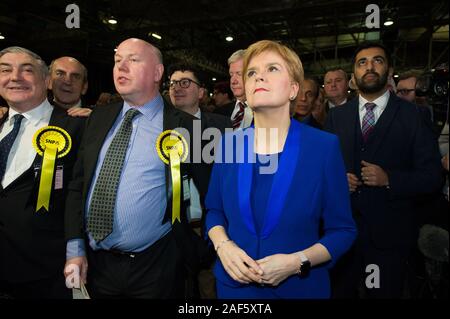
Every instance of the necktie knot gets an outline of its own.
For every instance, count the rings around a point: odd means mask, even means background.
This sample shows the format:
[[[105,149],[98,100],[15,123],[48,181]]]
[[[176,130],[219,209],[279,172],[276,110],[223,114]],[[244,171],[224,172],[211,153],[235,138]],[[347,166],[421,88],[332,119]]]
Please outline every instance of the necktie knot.
[[[141,113],[140,112],[139,110],[132,108],[126,112],[124,119],[124,122],[131,122],[135,116],[136,116]]]
[[[364,106],[367,111],[373,111],[373,110],[377,105],[375,103],[371,103],[369,102],[364,105]]]

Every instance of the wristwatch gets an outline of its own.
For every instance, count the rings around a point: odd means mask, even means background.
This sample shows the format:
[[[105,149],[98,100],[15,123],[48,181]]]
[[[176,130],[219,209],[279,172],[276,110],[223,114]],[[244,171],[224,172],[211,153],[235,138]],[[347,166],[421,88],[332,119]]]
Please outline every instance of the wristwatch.
[[[301,262],[298,272],[297,271],[298,276],[303,278],[308,276],[310,271],[311,265],[311,263],[303,252],[300,252],[299,254]]]

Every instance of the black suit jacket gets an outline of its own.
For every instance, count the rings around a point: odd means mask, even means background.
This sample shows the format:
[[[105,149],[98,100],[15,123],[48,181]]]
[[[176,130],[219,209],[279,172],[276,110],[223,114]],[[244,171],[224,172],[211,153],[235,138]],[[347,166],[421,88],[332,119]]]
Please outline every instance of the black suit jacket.
[[[360,133],[359,106],[358,97],[352,100],[344,105],[331,109],[328,115],[325,129],[335,134],[339,137],[347,172],[356,174],[361,181],[360,171],[361,167],[355,158],[360,151],[364,153],[366,161],[379,166],[388,173],[390,188],[361,186],[351,195],[353,211],[361,216],[375,245],[379,248],[408,247],[413,243],[415,237],[414,200],[420,194],[431,193],[439,189],[442,182],[440,159],[438,147],[430,129],[424,122],[421,115],[414,105],[391,94],[386,108],[378,120],[370,138],[372,140],[369,147],[359,150],[356,139]]]
[[[94,109],[87,122],[86,129],[74,171],[74,177],[72,182],[69,186],[69,193],[67,201],[66,218],[66,239],[85,238],[84,217],[87,195],[94,175],[99,153],[105,138],[123,107],[123,101]],[[195,273],[207,252],[207,246],[203,239],[194,233],[187,221],[186,211],[187,203],[183,202],[181,197],[183,193],[183,188],[180,193],[181,209],[181,223],[176,221],[172,226],[172,230],[179,248],[179,252],[183,258],[187,270]],[[175,108],[165,103],[163,117],[163,130],[168,130],[176,128],[186,128],[191,134],[189,158],[192,161],[193,144],[192,137],[194,117]],[[187,162],[181,164],[181,177],[193,178],[201,197],[204,198],[208,187],[211,164],[197,163],[191,163]],[[172,194],[168,193],[167,209],[164,221],[171,220]],[[166,191],[168,191],[170,176],[169,166],[166,164]]]
[[[55,166],[63,166],[63,188],[57,190],[53,189],[48,213],[36,213],[35,211],[40,172],[38,168],[42,165],[42,157],[37,155],[32,166],[4,189],[0,185],[0,279],[12,282],[28,282],[62,274],[64,267],[66,255],[66,243],[64,239],[64,214],[68,183],[71,179],[73,168],[84,127],[84,119],[70,117],[61,108],[54,108],[48,125],[57,126],[67,131],[72,138],[72,148],[66,156],[57,160]]]
[[[323,126],[316,120],[312,114],[309,114],[309,115],[305,117],[302,119],[301,120],[298,116],[294,115],[294,118],[305,124],[318,129],[323,130]]]
[[[216,108],[214,111],[214,113],[226,116],[229,118],[231,118],[231,116],[236,104],[236,103],[235,99],[234,101]]]

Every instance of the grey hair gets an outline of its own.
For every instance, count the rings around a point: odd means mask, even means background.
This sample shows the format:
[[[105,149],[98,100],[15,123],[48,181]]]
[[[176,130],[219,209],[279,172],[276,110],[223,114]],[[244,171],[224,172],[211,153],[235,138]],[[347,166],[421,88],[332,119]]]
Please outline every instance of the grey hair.
[[[88,81],[88,71],[87,69],[80,61],[75,58],[71,57],[68,57],[76,61],[81,67],[83,74],[83,83],[87,83]],[[56,61],[63,57],[58,58],[53,60],[52,61],[49,67],[49,72],[51,73],[53,69],[55,61]]]
[[[241,59],[243,59],[244,55],[246,51],[246,50],[241,49],[236,51],[228,58],[228,65],[237,61]]]
[[[13,47],[8,47],[0,51],[0,57],[8,53],[21,53],[29,55],[32,58],[36,61],[43,76],[43,78],[46,78],[49,74],[49,70],[45,62],[40,56],[33,52],[25,48],[17,46],[11,46]]]

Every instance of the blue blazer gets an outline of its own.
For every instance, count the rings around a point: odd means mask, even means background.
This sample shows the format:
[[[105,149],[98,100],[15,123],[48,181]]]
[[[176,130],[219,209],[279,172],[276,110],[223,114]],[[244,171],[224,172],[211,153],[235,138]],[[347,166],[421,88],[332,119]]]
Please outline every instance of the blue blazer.
[[[207,215],[206,220],[206,231],[217,225],[224,226],[229,237],[252,258],[256,260],[278,253],[287,254],[303,250],[317,243],[326,247],[332,258],[330,262],[313,267],[308,277],[291,276],[274,288],[270,288],[275,297],[284,298],[329,298],[330,288],[328,270],[344,252],[350,248],[356,236],[356,229],[351,214],[348,185],[343,161],[338,140],[336,136],[292,120],[285,146],[278,165],[281,175],[277,177],[278,173],[273,177],[273,183],[279,183],[271,189],[275,199],[283,198],[279,213],[268,209],[261,232],[256,232],[252,214],[245,209],[240,198],[249,194],[239,194],[238,190],[248,181],[243,180],[242,165],[250,165],[248,159],[241,163],[223,163],[225,154],[215,160],[206,200]],[[218,258],[214,269],[215,275],[219,283],[232,287],[243,286],[228,275]],[[246,142],[236,145],[234,149],[238,153],[243,150],[245,154],[253,148],[253,133]],[[254,128],[243,129],[226,135],[225,140],[231,136],[238,139]],[[287,153],[287,149],[294,146],[298,149],[295,158],[283,158]],[[319,235],[321,220],[323,224],[323,236]],[[287,171],[282,176],[283,166],[289,166]],[[225,144],[222,140],[222,150]]]

